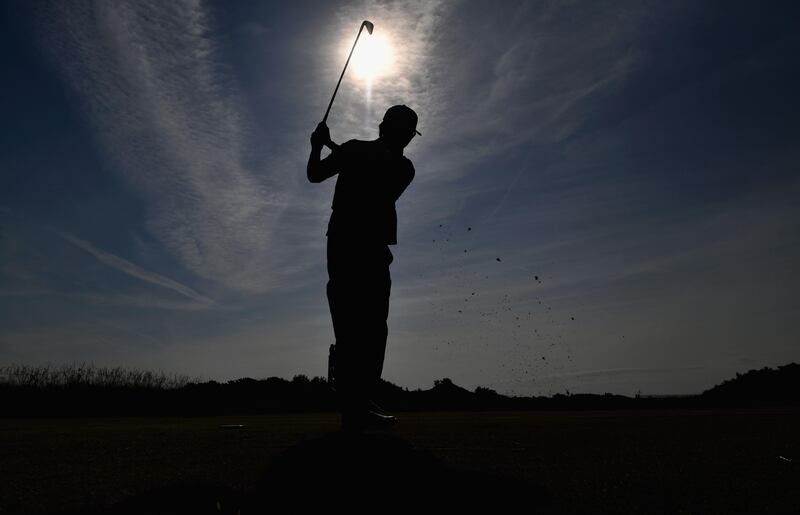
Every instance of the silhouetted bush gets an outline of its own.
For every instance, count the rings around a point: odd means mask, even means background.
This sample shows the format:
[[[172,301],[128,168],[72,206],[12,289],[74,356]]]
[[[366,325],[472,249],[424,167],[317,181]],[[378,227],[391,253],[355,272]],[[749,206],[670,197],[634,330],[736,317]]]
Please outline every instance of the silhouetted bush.
[[[748,406],[759,405],[763,406],[794,405],[800,404],[800,365],[793,363],[772,369],[767,367],[757,370],[751,370],[743,374],[737,373],[735,377],[711,388],[703,393],[703,398],[707,401],[715,404]]]

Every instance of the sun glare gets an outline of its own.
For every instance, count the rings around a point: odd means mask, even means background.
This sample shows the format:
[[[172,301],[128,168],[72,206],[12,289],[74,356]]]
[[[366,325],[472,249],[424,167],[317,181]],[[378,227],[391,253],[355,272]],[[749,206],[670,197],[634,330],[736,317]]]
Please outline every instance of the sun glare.
[[[353,69],[354,74],[360,79],[369,81],[375,78],[388,74],[392,69],[394,65],[394,57],[391,45],[387,38],[377,32],[371,36],[364,31],[354,51],[350,65]]]

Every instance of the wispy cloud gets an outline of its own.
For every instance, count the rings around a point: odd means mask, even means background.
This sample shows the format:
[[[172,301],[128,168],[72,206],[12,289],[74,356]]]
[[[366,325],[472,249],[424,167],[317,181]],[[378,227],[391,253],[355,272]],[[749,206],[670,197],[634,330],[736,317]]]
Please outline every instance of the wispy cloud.
[[[147,270],[129,261],[110,253],[97,248],[88,242],[66,233],[61,232],[60,236],[93,256],[99,261],[104,264],[128,275],[149,283],[171,290],[200,303],[207,306],[213,305],[214,301],[204,296],[192,289],[174,280]]]
[[[466,6],[472,16],[468,23],[448,27],[447,34],[436,40],[437,64],[445,70],[435,76],[431,129],[438,135],[433,151],[438,156],[436,174],[451,180],[475,169],[464,164],[494,155],[501,155],[517,145],[533,146],[557,142],[572,134],[594,110],[585,101],[619,85],[642,59],[630,41],[641,27],[644,9],[631,9],[622,14],[617,10],[600,11],[556,2],[537,4],[523,2],[510,4],[500,9],[488,4]]]
[[[276,245],[276,227],[286,205],[285,190],[272,174],[250,168],[245,164],[256,148],[238,87],[220,56],[212,21],[204,2],[185,1],[99,2],[81,3],[54,3],[43,24],[46,45],[80,96],[95,128],[95,136],[111,162],[111,169],[118,171],[147,201],[147,228],[190,271],[236,289],[260,291],[277,285],[281,280],[275,272],[284,264],[288,270],[299,267],[288,255],[291,245]]]

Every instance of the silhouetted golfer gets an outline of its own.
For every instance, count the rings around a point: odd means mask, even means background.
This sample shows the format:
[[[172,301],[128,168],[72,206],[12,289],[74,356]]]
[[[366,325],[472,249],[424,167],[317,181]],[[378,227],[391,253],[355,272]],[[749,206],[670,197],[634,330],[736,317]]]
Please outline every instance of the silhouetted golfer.
[[[327,233],[327,256],[328,272],[327,295],[336,340],[335,383],[339,394],[343,430],[389,427],[396,422],[394,417],[381,413],[371,400],[382,373],[388,329],[387,322],[391,284],[389,266],[394,258],[388,246],[396,244],[397,221],[395,203],[413,179],[415,172],[411,161],[403,155],[403,150],[416,134],[417,114],[405,105],[397,105],[388,109],[379,128],[379,138],[371,141],[350,140],[340,146],[331,141],[328,126],[322,121],[311,135],[311,149],[307,169],[308,180],[317,183],[338,174]],[[334,150],[322,161],[320,154],[326,144]]]

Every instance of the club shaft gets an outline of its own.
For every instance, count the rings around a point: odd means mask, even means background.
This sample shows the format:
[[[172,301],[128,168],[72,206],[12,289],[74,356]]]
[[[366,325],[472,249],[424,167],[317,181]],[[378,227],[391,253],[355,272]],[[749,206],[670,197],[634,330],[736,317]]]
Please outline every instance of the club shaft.
[[[329,113],[345,72],[357,43],[364,26],[363,22],[359,30],[356,38],[347,59],[338,81],[335,89],[332,96],[323,119],[323,123],[326,123]]]

